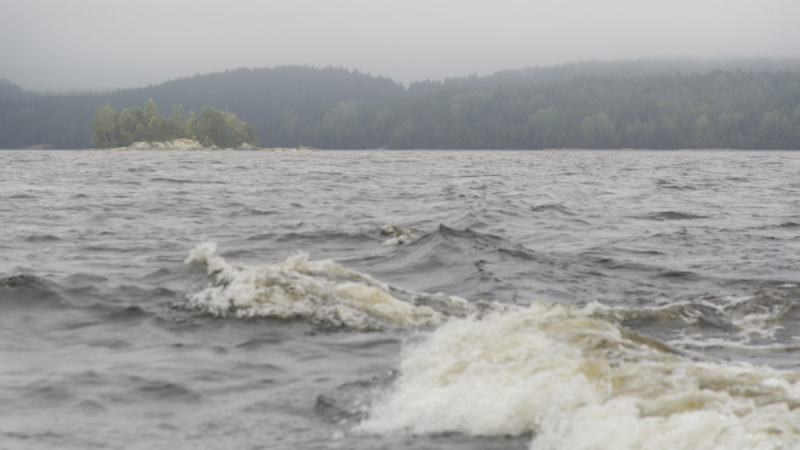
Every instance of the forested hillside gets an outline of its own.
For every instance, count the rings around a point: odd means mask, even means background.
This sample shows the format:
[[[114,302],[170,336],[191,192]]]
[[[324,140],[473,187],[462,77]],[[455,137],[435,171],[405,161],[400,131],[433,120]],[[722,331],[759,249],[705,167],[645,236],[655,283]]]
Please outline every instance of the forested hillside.
[[[35,94],[25,91],[19,86],[4,78],[0,78],[0,101],[4,100],[28,100],[35,97]]]
[[[210,105],[231,112],[250,124],[262,147],[307,145],[322,148],[461,148],[465,149],[618,148],[667,149],[682,148],[800,149],[800,62],[792,60],[753,60],[720,64],[721,69],[711,70],[692,62],[646,61],[603,63],[595,62],[501,72],[485,77],[476,76],[414,83],[407,88],[391,80],[341,68],[281,67],[272,69],[242,69],[175,80],[159,85],[98,95],[49,96],[21,98],[0,97],[0,147],[11,148],[45,143],[61,148],[87,148],[98,105],[109,105],[116,110],[145,103],[150,97],[163,107],[182,106],[187,110],[199,111]]]
[[[169,111],[173,105],[183,106],[186,111],[201,111],[208,106],[231,112],[251,125],[262,146],[274,147],[279,142],[293,142],[283,146],[295,146],[303,144],[300,132],[304,124],[318,122],[333,105],[350,100],[371,102],[377,99],[403,95],[403,86],[391,80],[339,68],[314,68],[298,66],[289,66],[267,69],[242,69],[178,79],[154,86],[116,91],[112,93],[38,97],[25,101],[0,97],[0,148],[23,147],[38,144],[48,144],[62,149],[91,147],[92,125],[98,106],[107,105],[117,111],[144,104],[151,98],[162,108]]]
[[[717,71],[770,72],[800,72],[800,59],[761,58],[714,60],[707,61],[691,59],[646,59],[609,62],[599,61],[585,61],[552,66],[530,67],[519,70],[505,70],[483,77],[474,76],[450,78],[442,80],[428,80],[412,83],[409,88],[409,92],[430,92],[436,90],[461,89],[480,90],[497,86],[526,86],[537,84],[568,81],[580,77],[638,78],[651,76],[701,74]]]

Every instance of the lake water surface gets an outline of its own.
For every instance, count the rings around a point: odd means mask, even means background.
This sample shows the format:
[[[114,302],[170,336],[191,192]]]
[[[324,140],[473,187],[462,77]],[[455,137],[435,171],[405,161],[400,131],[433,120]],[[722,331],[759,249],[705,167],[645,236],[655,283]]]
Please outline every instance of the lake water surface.
[[[141,152],[3,151],[0,162],[0,449],[121,449],[519,449],[800,449],[800,152],[487,151]]]

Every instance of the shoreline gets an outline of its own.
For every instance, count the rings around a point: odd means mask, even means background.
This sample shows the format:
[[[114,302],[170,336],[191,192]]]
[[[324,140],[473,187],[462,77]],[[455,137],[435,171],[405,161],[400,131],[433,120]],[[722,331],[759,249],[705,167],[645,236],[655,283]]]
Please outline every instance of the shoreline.
[[[73,151],[95,151],[99,152],[106,151],[116,151],[120,152],[133,151],[267,151],[265,152],[274,151],[292,152],[297,151],[316,151],[319,149],[313,148],[261,148],[257,147],[249,148],[232,148],[204,147],[184,149],[164,148],[143,148],[120,147],[116,148],[97,148],[75,149]]]
[[[297,148],[286,148],[282,147],[274,148],[261,148],[245,143],[235,148],[222,148],[215,146],[205,146],[199,142],[189,139],[182,138],[169,141],[161,142],[134,142],[128,146],[109,148],[99,148],[77,149],[80,151],[181,151],[196,151],[200,150],[211,151],[303,151],[318,150],[315,148],[302,146]]]

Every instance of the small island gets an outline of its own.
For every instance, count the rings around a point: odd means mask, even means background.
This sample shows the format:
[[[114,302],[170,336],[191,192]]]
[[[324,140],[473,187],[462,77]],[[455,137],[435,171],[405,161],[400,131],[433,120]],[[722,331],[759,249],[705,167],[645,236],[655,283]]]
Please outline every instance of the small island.
[[[312,150],[306,147],[294,148],[261,149],[254,133],[252,126],[238,118],[236,114],[206,106],[198,117],[192,111],[186,116],[183,106],[174,104],[169,119],[161,115],[153,99],[149,99],[146,103],[144,109],[137,107],[127,108],[118,114],[108,105],[98,107],[93,126],[93,134],[91,141],[95,146],[92,150]]]

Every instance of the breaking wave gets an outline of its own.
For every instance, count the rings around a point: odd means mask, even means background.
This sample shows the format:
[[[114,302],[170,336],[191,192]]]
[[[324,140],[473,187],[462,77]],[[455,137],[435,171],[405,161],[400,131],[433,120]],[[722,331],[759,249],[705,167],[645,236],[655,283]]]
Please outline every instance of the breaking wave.
[[[607,320],[650,332],[663,334],[669,329],[671,342],[686,349],[701,349],[709,346],[739,348],[767,345],[775,349],[797,346],[792,336],[795,331],[791,325],[796,319],[800,297],[800,285],[787,284],[762,289],[750,295],[735,297],[706,297],[690,301],[668,303],[663,305],[637,308],[613,307],[600,306],[597,312]]]
[[[450,320],[405,353],[394,388],[373,407],[370,417],[356,428],[361,432],[460,433],[483,436],[514,436],[533,434],[531,449],[768,449],[791,448],[800,444],[800,375],[747,365],[699,361],[680,355],[657,341],[633,333],[596,317],[592,307],[580,308],[536,302],[528,308],[496,313],[483,319],[469,318]]]
[[[732,363],[693,356],[620,325],[637,318],[596,303],[584,307],[542,302],[523,307],[493,303],[471,303],[456,297],[405,291],[328,260],[314,261],[301,251],[280,263],[255,266],[230,263],[218,254],[214,244],[204,243],[192,250],[186,263],[205,263],[210,283],[187,298],[190,306],[215,314],[304,320],[318,326],[370,331],[387,327],[423,327],[405,346],[395,381],[372,398],[370,407],[336,413],[364,419],[353,426],[354,433],[463,434],[473,436],[531,436],[531,449],[779,449],[800,447],[800,374],[741,363]],[[747,334],[753,328],[783,314],[797,287],[785,287],[784,291],[763,291],[754,295],[769,301],[756,308],[753,297],[732,303],[725,312],[731,325]],[[685,305],[674,311],[660,311],[670,320],[682,320],[695,310]],[[759,319],[754,309],[767,308],[767,315]]]
[[[252,266],[230,263],[217,254],[215,243],[207,243],[196,246],[186,261],[206,264],[211,283],[205,288],[188,296],[189,305],[217,315],[234,315],[240,318],[262,317],[305,320],[317,326],[328,328],[347,328],[359,330],[375,330],[391,326],[428,326],[439,325],[450,315],[465,316],[477,311],[474,305],[461,298],[439,294],[414,293],[381,282],[367,275],[343,267],[330,260],[310,260],[307,253],[301,252],[289,257],[283,263]]]
[[[409,229],[401,226],[395,225],[394,223],[390,223],[382,227],[380,234],[383,236],[392,236],[384,241],[382,245],[402,245],[412,243],[420,238],[416,233]]]

